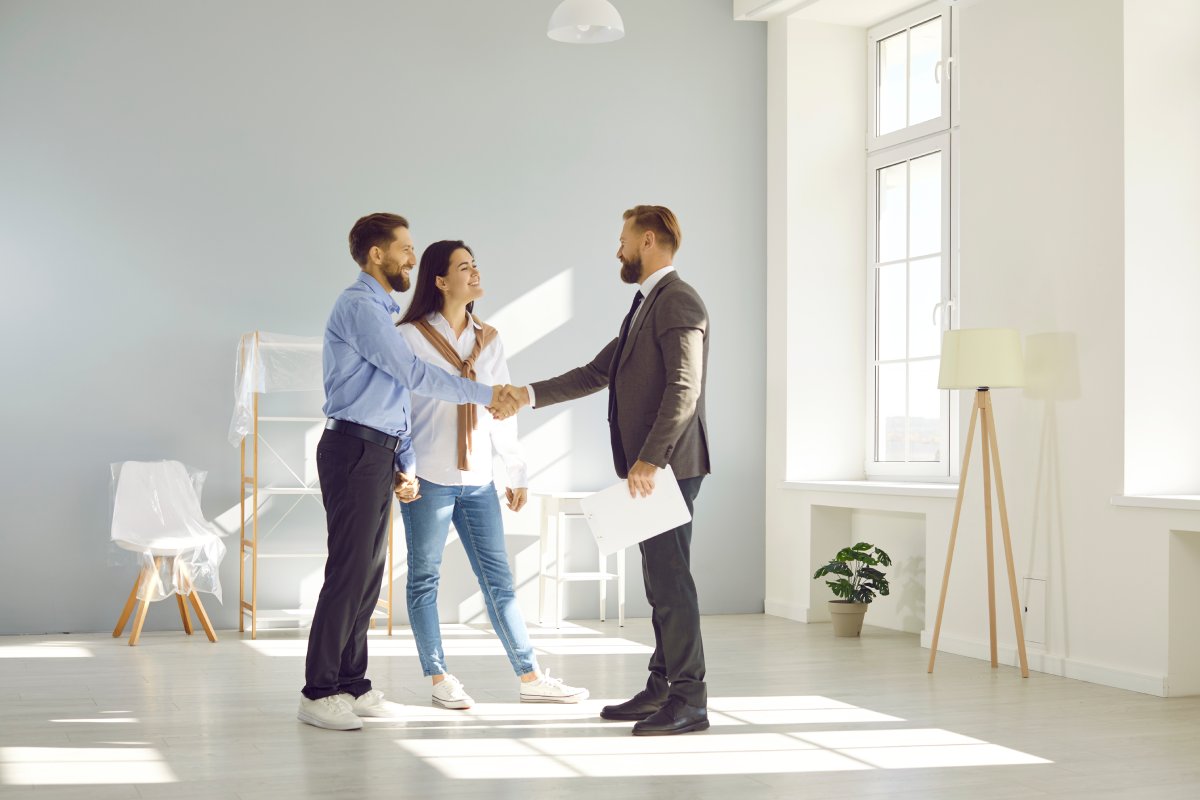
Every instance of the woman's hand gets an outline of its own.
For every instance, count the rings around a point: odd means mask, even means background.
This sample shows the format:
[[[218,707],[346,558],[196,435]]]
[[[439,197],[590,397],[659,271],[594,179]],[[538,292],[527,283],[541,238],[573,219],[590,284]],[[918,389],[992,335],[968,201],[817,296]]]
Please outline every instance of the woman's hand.
[[[420,498],[419,489],[419,481],[415,475],[408,475],[396,472],[395,494],[398,501],[402,503],[410,503]]]
[[[526,505],[528,492],[527,488],[523,487],[515,489],[506,488],[508,506],[513,512],[518,512]]]

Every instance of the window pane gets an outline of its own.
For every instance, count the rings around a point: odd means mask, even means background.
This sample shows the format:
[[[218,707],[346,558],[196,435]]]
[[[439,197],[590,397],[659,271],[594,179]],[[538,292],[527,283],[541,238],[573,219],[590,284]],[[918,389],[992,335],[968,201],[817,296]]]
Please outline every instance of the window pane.
[[[877,367],[877,388],[878,392],[876,434],[876,458],[880,461],[904,461],[905,423],[905,393],[906,363],[881,365]]]
[[[908,461],[940,461],[946,429],[942,419],[942,392],[937,387],[939,359],[931,359],[909,363],[908,450]]]
[[[903,359],[906,355],[906,340],[905,335],[907,296],[905,266],[901,263],[879,268],[877,272],[877,327],[877,358],[882,361]]]
[[[935,80],[935,69],[942,53],[942,21],[940,17],[909,29],[910,39],[911,61],[909,77],[909,103],[908,124],[912,125],[941,116],[941,87]]]
[[[908,358],[935,356],[940,354],[941,324],[941,315],[934,316],[935,306],[942,301],[941,258],[914,260],[909,267],[908,312]]]
[[[907,161],[878,170],[878,247],[877,262],[883,263],[900,260],[906,258],[907,240],[906,234],[907,220]]]
[[[878,42],[877,135],[883,135],[907,126],[906,117],[907,94],[906,89],[907,47],[907,30]]]
[[[909,164],[910,204],[910,221],[909,258],[939,253],[941,249],[942,156],[939,151],[913,159]]]

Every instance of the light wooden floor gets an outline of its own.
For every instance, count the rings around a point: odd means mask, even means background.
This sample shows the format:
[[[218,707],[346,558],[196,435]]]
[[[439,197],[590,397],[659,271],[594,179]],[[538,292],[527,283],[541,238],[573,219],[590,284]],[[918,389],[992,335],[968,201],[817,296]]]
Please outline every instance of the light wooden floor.
[[[1200,699],[1155,698],[1036,673],[1023,681],[1012,667],[991,671],[985,662],[942,654],[932,677],[915,636],[867,627],[862,640],[833,639],[828,625],[804,625],[762,615],[705,617],[712,728],[703,734],[648,739],[629,736],[630,724],[599,721],[599,707],[641,687],[651,634],[648,621],[579,623],[560,632],[533,630],[543,666],[591,689],[594,699],[579,707],[517,704],[515,679],[494,636],[479,629],[448,625],[445,636],[450,666],[480,703],[468,713],[432,709],[407,628],[390,639],[372,637],[371,678],[405,708],[396,720],[369,720],[363,732],[325,732],[295,720],[306,641],[295,630],[266,633],[254,643],[224,631],[219,644],[177,633],[146,633],[136,649],[106,635],[0,637],[0,679],[9,690],[0,702],[0,798],[205,798],[562,798],[779,798],[820,797],[891,798],[1200,798]]]

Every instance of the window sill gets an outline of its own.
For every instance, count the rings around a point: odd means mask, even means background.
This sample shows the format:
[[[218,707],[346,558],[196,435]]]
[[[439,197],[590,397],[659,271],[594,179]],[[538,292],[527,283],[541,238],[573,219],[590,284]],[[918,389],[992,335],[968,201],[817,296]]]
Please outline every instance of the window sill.
[[[797,491],[811,491],[920,497],[926,497],[944,499],[955,499],[958,489],[958,483],[909,482],[891,481],[874,481],[858,480],[856,481],[785,481],[783,485],[785,489]]]
[[[1110,501],[1112,505],[1122,507],[1150,508],[1200,511],[1200,495],[1119,495],[1112,497]]]

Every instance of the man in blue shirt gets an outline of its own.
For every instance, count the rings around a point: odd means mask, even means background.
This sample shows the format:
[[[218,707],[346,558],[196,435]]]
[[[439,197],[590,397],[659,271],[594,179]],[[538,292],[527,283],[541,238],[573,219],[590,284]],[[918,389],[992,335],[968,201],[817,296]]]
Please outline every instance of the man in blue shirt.
[[[323,352],[326,428],[317,448],[318,474],[327,517],[328,551],[324,580],[311,626],[299,720],[315,726],[335,730],[361,729],[361,716],[389,716],[382,695],[367,678],[367,628],[377,602],[386,563],[388,518],[393,490],[402,503],[417,498],[418,488],[410,425],[410,391],[459,404],[485,404],[499,417],[514,413],[515,406],[502,397],[504,387],[491,387],[432,368],[416,358],[395,328],[391,315],[401,311],[389,292],[406,292],[416,260],[408,222],[399,215],[378,213],[358,219],[349,235],[350,252],[363,271],[336,301],[325,329]]]

